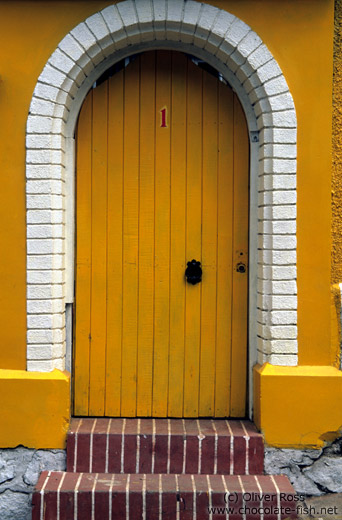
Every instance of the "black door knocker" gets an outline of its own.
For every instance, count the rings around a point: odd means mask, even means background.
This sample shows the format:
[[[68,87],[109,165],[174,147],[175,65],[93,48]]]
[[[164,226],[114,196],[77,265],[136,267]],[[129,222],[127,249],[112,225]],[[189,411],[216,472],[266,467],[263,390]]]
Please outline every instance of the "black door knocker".
[[[193,285],[197,284],[197,283],[201,282],[202,278],[202,272],[201,263],[199,262],[194,259],[191,261],[187,262],[187,267],[185,271],[185,275],[187,279],[187,282]]]

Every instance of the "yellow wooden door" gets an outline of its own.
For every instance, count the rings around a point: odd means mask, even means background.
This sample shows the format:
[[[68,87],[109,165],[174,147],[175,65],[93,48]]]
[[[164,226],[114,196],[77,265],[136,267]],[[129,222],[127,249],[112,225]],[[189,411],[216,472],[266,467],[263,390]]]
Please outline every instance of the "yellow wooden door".
[[[200,67],[184,54],[170,51],[152,51],[141,55],[89,92],[80,113],[77,131],[77,194],[76,291],[74,342],[74,415],[96,416],[215,417],[244,416],[246,407],[248,238],[248,174],[249,152],[247,126],[240,104],[234,92],[216,76]],[[203,269],[202,281],[194,286],[185,281],[186,264],[193,259],[200,261]],[[237,264],[246,265],[246,272],[238,272]]]

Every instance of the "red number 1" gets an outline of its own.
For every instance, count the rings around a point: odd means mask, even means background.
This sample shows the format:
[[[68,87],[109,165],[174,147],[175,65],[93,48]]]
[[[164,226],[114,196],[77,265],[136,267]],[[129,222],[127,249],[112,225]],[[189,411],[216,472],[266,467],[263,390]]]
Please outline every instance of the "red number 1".
[[[164,127],[164,128],[168,126],[167,123],[167,109],[168,108],[164,107],[160,110],[161,118],[160,127]]]

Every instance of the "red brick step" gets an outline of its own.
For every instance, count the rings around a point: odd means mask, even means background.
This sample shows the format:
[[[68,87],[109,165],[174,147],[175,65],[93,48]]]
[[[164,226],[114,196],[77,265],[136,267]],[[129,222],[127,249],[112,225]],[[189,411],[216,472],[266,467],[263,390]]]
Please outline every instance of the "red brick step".
[[[254,476],[192,475],[154,474],[123,474],[43,472],[36,487],[33,497],[33,513],[32,520],[108,520],[118,519],[127,520],[205,520],[209,519],[250,520],[279,520],[283,518],[295,518],[295,493],[286,476],[270,476],[266,475]],[[224,508],[229,507],[231,511],[221,509],[209,512],[212,507]]]
[[[84,419],[72,419],[67,441],[67,471],[72,472],[124,473],[213,474],[240,475],[253,475],[263,473],[264,448],[262,435],[258,433],[253,423],[247,420],[177,419]]]

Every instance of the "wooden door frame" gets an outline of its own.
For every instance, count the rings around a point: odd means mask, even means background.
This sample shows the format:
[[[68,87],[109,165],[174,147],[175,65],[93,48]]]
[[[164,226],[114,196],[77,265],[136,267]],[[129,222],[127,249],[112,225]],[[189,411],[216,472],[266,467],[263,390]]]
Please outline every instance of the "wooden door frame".
[[[28,287],[27,310],[27,370],[49,371],[54,368],[71,369],[71,343],[65,356],[66,319],[70,324],[70,305],[73,301],[74,251],[74,132],[79,110],[90,87],[103,72],[116,62],[131,54],[148,50],[165,48],[195,55],[217,69],[237,93],[246,115],[250,138],[250,245],[249,310],[249,387],[252,393],[252,367],[256,361],[287,365],[297,364],[297,312],[296,281],[296,117],[293,100],[279,66],[259,37],[243,22],[225,11],[192,1],[174,3],[175,11],[167,14],[165,0],[155,0],[153,13],[142,1],[145,11],[136,11],[131,0],[127,0],[93,15],[73,29],[60,43],[49,59],[38,80],[31,103],[27,126],[26,174],[27,178],[27,273]],[[284,282],[291,297],[291,306],[283,308],[277,292],[277,260],[291,273]],[[291,210],[288,234],[274,237],[279,219],[277,208],[281,202]],[[48,269],[50,297],[43,301],[34,291],[39,269]],[[48,224],[39,244],[35,243],[35,226],[43,217],[40,212],[47,209],[43,224]],[[207,26],[208,17],[214,19],[211,28]],[[284,332],[291,324],[291,338]],[[49,354],[40,356],[42,345]],[[293,244],[289,252],[289,240]]]

